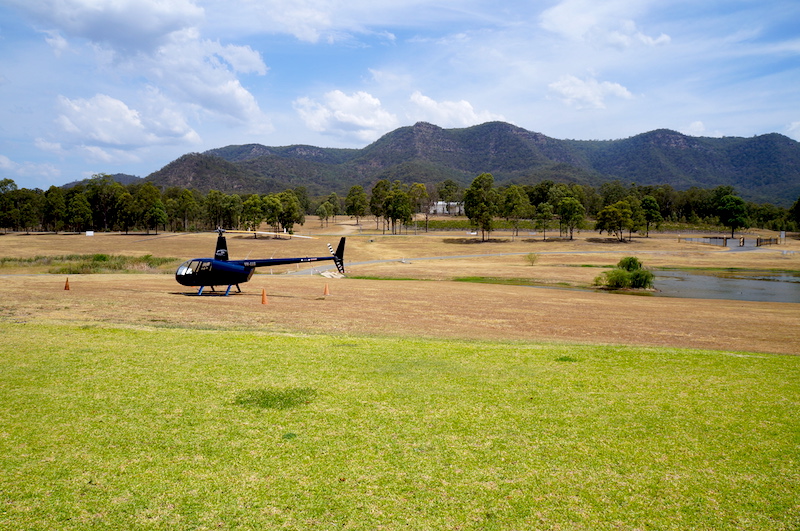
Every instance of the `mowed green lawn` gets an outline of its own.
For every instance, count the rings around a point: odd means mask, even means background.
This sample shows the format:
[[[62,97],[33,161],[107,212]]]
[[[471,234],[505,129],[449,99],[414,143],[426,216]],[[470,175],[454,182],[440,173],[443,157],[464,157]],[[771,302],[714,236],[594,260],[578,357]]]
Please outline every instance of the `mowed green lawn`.
[[[0,336],[0,529],[687,529],[798,529],[800,520],[800,357],[667,349],[525,343],[466,342],[343,336],[295,336],[243,331],[80,327],[1,323]]]

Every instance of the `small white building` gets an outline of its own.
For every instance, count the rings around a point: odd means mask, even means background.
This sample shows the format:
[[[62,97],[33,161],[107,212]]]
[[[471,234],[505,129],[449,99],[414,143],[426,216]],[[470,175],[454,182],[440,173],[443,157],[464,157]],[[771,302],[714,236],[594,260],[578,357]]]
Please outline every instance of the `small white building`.
[[[429,213],[433,215],[463,215],[463,204],[459,202],[452,202],[438,201],[431,205]]]

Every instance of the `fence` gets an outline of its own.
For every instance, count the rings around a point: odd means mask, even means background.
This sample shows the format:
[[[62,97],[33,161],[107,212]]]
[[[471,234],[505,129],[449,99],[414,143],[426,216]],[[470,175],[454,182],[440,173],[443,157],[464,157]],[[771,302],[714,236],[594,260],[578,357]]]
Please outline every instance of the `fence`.
[[[742,237],[734,238],[719,236],[699,237],[695,238],[691,237],[684,237],[678,236],[678,242],[683,241],[701,243],[724,247],[759,247],[767,245],[776,245],[780,244],[780,239],[776,237],[765,238],[757,237],[755,239]]]

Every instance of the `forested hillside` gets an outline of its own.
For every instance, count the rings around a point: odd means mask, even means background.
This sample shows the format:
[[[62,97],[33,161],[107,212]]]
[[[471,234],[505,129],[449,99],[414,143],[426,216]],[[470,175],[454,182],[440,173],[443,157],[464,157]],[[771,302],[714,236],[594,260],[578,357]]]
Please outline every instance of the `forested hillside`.
[[[444,129],[428,123],[419,123],[390,132],[363,149],[338,149],[299,145],[282,147],[269,147],[256,144],[223,147],[200,154],[187,154],[146,178],[160,187],[192,187],[204,192],[214,189],[229,193],[270,193],[303,185],[313,195],[346,192],[353,184],[369,188],[378,180],[433,183],[451,179],[465,187],[479,173],[491,172],[498,184],[535,184],[543,180],[597,186],[614,180],[642,185],[668,185],[677,190],[731,185],[744,199],[787,207],[800,195],[800,143],[777,133],[748,138],[716,138],[692,137],[668,130],[656,130],[625,139],[605,141],[559,140],[502,122],[493,122],[462,129]]]

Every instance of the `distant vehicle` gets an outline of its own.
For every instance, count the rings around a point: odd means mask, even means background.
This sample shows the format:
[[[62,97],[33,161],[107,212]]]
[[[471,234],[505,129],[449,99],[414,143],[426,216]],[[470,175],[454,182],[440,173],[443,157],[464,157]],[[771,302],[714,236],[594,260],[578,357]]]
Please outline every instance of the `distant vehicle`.
[[[344,274],[344,251],[346,238],[342,237],[335,252],[329,243],[330,256],[314,257],[281,258],[235,260],[229,260],[226,240],[223,229],[217,229],[218,236],[214,258],[196,258],[186,261],[179,266],[175,275],[176,281],[183,286],[200,287],[196,294],[201,296],[206,286],[211,287],[214,292],[217,286],[227,286],[225,296],[229,295],[231,288],[236,285],[237,292],[241,292],[239,284],[249,281],[257,267],[277,266],[281,265],[332,260],[340,273]]]

